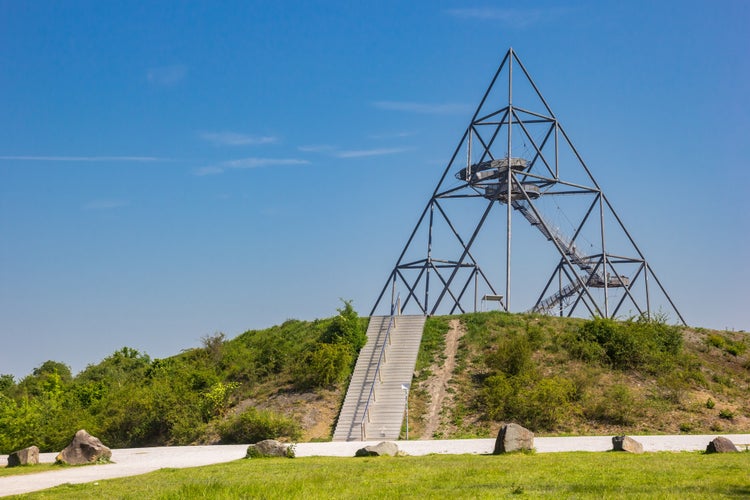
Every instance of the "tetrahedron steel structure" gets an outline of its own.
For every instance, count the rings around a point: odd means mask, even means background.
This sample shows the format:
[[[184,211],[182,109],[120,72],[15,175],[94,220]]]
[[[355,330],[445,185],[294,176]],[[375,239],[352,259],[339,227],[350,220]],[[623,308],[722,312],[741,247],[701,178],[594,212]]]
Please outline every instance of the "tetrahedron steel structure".
[[[477,311],[481,300],[490,300],[509,312],[518,295],[529,302],[516,310],[549,314],[609,317],[636,316],[652,317],[655,307],[664,315],[685,321],[676,307],[513,49],[509,49],[502,61],[378,297],[371,314],[390,308],[398,292],[403,309],[429,315]]]

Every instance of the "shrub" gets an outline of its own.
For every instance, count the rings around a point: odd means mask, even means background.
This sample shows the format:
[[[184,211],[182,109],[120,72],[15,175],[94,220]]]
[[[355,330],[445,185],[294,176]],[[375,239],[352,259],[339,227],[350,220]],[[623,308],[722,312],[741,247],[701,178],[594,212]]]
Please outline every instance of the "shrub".
[[[719,411],[719,417],[723,419],[732,420],[734,417],[734,413],[728,409],[724,409]]]
[[[345,380],[350,373],[354,358],[348,345],[336,344],[318,344],[314,350],[305,354],[303,361],[298,367],[297,380],[297,385],[302,388],[327,387]]]
[[[629,368],[641,364],[643,356],[643,352],[636,336],[621,324],[609,319],[598,318],[591,321],[582,327],[583,337],[587,340],[597,342],[604,350],[607,358],[612,365],[617,368]]]
[[[484,404],[487,417],[494,420],[515,420],[532,429],[539,430],[550,430],[555,428],[562,420],[570,415],[573,409],[572,403],[576,390],[574,383],[568,379],[561,377],[544,378],[535,383],[530,379],[522,377],[514,377],[501,373],[485,378],[482,394],[482,400]]]
[[[491,376],[485,379],[482,393],[482,397],[486,413],[490,419],[501,420],[506,413],[506,407],[510,406],[515,395],[515,391],[513,387],[505,374],[501,373]]]
[[[0,393],[4,393],[15,386],[14,376],[10,374],[0,374]]]
[[[584,323],[577,331],[567,334],[562,343],[573,357],[587,361],[600,361],[619,369],[630,369],[644,366],[654,373],[667,372],[677,360],[682,348],[682,334],[679,328],[657,321],[649,321],[645,319],[631,320],[620,322],[605,318],[596,318]]]
[[[586,327],[573,332],[569,332],[562,336],[562,344],[572,357],[587,362],[606,362],[607,355],[604,349],[596,339],[596,335],[592,332],[593,327]]]
[[[706,338],[706,343],[711,346],[718,348],[734,356],[742,355],[747,349],[747,345],[743,340],[737,341],[733,340],[730,338],[715,333],[713,334],[709,334]]]
[[[228,419],[219,426],[219,433],[223,442],[228,443],[255,443],[267,439],[278,439],[284,437],[293,440],[299,440],[302,434],[300,425],[297,421],[269,410],[259,410],[255,408],[248,408],[243,412]]]
[[[706,402],[706,405],[705,405],[707,409],[713,409],[715,406],[715,402],[709,397]]]
[[[680,433],[681,432],[687,433],[693,430],[693,425],[690,423],[681,423],[679,426]]]
[[[525,425],[533,429],[553,430],[565,418],[569,415],[572,409],[571,401],[576,389],[571,381],[562,377],[543,378],[529,390],[522,390],[516,400],[517,404],[524,406],[516,408],[518,415]]]
[[[205,417],[210,418],[214,416],[223,416],[229,408],[230,399],[234,391],[240,386],[235,382],[222,383],[224,382],[217,382],[202,394],[202,400]]]
[[[499,371],[511,376],[518,376],[531,375],[534,370],[534,365],[532,359],[532,349],[525,335],[515,333],[502,340],[495,351],[487,355],[486,359],[486,363],[489,368],[494,371]]]
[[[341,344],[349,346],[355,355],[366,344],[367,338],[366,333],[360,321],[356,312],[353,308],[350,301],[343,301],[344,307],[336,310],[340,313],[335,317],[328,328],[321,337],[321,342],[332,344]]]
[[[631,425],[633,422],[633,417],[635,402],[635,398],[629,388],[623,384],[615,384],[605,390],[602,395],[584,408],[584,415],[588,418],[605,424],[622,425]]]
[[[721,336],[717,334],[709,334],[706,338],[706,343],[712,346],[720,349],[724,348],[726,344],[725,339]]]

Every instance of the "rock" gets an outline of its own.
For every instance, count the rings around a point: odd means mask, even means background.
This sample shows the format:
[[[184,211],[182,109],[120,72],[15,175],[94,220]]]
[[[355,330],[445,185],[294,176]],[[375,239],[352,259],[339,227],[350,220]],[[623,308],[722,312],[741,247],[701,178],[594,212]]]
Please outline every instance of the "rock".
[[[7,467],[11,467],[23,465],[33,465],[39,463],[39,448],[36,446],[32,446],[24,449],[12,452],[7,459]]]
[[[493,454],[498,454],[522,450],[533,450],[533,443],[534,433],[527,429],[517,424],[512,423],[501,426],[497,437]]]
[[[725,437],[719,436],[712,440],[708,445],[706,451],[708,453],[717,453],[738,452],[738,450],[732,441]]]
[[[380,444],[367,446],[356,451],[355,457],[378,456],[396,456],[399,452],[398,446],[392,442],[381,442]]]
[[[247,451],[246,458],[282,457],[294,458],[294,453],[291,446],[272,439],[268,439],[249,446]]]
[[[614,436],[612,439],[613,447],[613,451],[623,451],[633,453],[643,453],[643,447],[641,443],[632,438],[628,436]]]
[[[77,465],[93,463],[99,461],[108,461],[111,457],[111,450],[107,447],[97,438],[89,434],[84,430],[78,430],[71,443],[57,455],[56,462],[72,465]]]

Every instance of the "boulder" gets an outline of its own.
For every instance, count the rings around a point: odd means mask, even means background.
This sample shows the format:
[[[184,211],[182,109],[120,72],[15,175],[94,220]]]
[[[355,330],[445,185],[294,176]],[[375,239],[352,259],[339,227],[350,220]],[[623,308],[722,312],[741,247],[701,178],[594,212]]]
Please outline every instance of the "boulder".
[[[534,433],[527,429],[517,424],[512,423],[501,426],[496,441],[493,453],[495,455],[509,452],[533,449],[533,443]]]
[[[7,459],[7,467],[11,467],[23,465],[33,465],[39,463],[39,448],[36,446],[32,446],[27,448],[10,453]]]
[[[725,437],[719,436],[712,440],[708,445],[706,451],[708,453],[717,453],[738,452],[738,450],[732,441]]]
[[[90,435],[86,430],[78,430],[71,443],[57,455],[56,462],[72,465],[77,465],[88,464],[100,461],[108,461],[111,457],[111,450],[107,447],[97,438]]]
[[[245,458],[283,457],[294,457],[292,446],[271,439],[258,442],[258,443],[249,445]]]
[[[613,451],[623,451],[633,453],[643,453],[643,447],[641,443],[632,438],[628,436],[614,436],[612,439],[613,447]]]
[[[392,442],[381,442],[380,444],[367,446],[356,451],[355,457],[378,456],[396,456],[399,452],[398,446]]]

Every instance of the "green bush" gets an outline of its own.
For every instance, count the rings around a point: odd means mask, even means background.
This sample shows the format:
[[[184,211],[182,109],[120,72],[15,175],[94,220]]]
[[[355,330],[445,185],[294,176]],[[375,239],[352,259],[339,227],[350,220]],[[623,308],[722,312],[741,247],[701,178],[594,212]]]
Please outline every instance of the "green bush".
[[[734,356],[738,356],[744,354],[748,347],[747,343],[742,340],[736,341],[728,337],[717,334],[709,334],[706,338],[706,343],[711,346],[718,348]]]
[[[641,363],[643,355],[638,339],[614,320],[602,318],[596,318],[584,324],[580,330],[580,339],[585,342],[598,344],[604,351],[606,358],[612,366],[619,368],[630,368]]]
[[[667,372],[677,362],[682,348],[682,334],[679,328],[657,321],[650,321],[642,319],[619,322],[605,318],[596,318],[586,322],[577,330],[566,335],[563,344],[572,357],[587,361],[599,361],[621,370],[643,367],[655,373]]]
[[[586,418],[605,424],[622,425],[632,425],[634,418],[635,398],[629,388],[623,384],[615,384],[608,388],[597,398],[585,405],[583,413]]]
[[[725,349],[724,348],[726,344],[725,338],[717,334],[709,334],[706,338],[706,343],[711,346],[721,349]]]
[[[733,412],[727,409],[720,410],[719,417],[723,419],[732,420],[735,416]]]
[[[535,430],[552,430],[571,414],[572,408],[572,401],[575,390],[574,384],[568,379],[561,377],[543,378],[532,387],[521,390],[519,395],[515,399],[517,406],[514,412],[523,425]]]
[[[336,310],[340,313],[333,320],[328,328],[321,337],[321,342],[331,344],[341,344],[349,346],[353,351],[354,354],[358,353],[362,347],[366,344],[367,338],[365,330],[356,312],[353,308],[350,301],[343,301],[345,307]]]
[[[351,350],[348,346],[340,344],[318,344],[313,351],[306,353],[297,369],[298,373],[296,377],[298,386],[302,388],[327,387],[343,381],[349,376],[354,359]]]
[[[482,391],[482,399],[487,417],[494,420],[507,421],[516,421],[527,427],[536,430],[552,430],[573,412],[573,402],[576,391],[575,384],[569,379],[562,377],[543,378],[537,381],[525,377],[509,376],[501,372],[485,379]]]
[[[511,384],[508,378],[504,373],[500,372],[485,379],[483,384],[482,397],[486,413],[489,418],[495,420],[502,420],[508,412],[507,409],[513,404],[512,401],[515,396],[515,389]]]
[[[223,443],[255,443],[267,439],[287,438],[293,441],[300,439],[302,434],[300,425],[297,421],[269,410],[259,410],[255,408],[248,408],[243,412],[233,416],[219,426],[219,433]]]
[[[218,382],[202,394],[205,418],[210,418],[214,416],[223,416],[229,408],[229,405],[232,394],[239,386],[236,382]]]
[[[509,335],[499,343],[495,351],[489,353],[486,357],[486,364],[488,368],[494,371],[502,372],[510,376],[527,376],[533,374],[534,370],[534,364],[532,360],[532,348],[525,334],[515,333]]]

